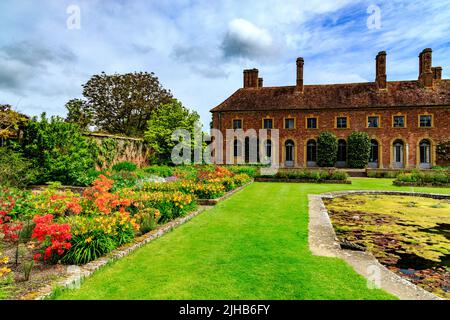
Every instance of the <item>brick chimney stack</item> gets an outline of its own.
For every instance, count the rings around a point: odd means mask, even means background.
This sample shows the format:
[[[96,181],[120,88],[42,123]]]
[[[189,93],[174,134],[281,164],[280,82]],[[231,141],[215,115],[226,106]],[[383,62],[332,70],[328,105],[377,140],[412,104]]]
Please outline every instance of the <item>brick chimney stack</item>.
[[[433,77],[434,80],[441,80],[442,78],[442,67],[438,66],[439,67],[432,67]]]
[[[258,87],[261,88],[263,87],[263,78],[258,78]]]
[[[297,73],[296,86],[296,90],[300,92],[303,92],[304,86],[303,78],[304,60],[302,57],[298,57],[296,61],[297,67]]]
[[[426,48],[420,53],[419,58],[419,80],[425,87],[430,88],[433,86],[433,81],[432,60],[432,51],[430,48]]]
[[[376,59],[376,81],[378,89],[386,89],[387,87],[386,65],[386,51],[382,51],[377,54]]]
[[[259,73],[258,69],[246,69],[248,70],[244,70],[244,88],[258,88],[259,81],[258,78],[258,73]]]

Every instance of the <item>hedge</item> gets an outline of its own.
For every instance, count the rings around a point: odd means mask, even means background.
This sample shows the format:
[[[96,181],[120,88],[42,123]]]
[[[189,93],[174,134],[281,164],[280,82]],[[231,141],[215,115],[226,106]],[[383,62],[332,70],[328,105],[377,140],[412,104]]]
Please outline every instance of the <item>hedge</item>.
[[[321,167],[333,167],[335,164],[337,158],[338,144],[336,136],[333,133],[325,131],[320,134],[318,138],[317,155],[317,164]]]
[[[365,168],[369,162],[371,145],[370,139],[369,135],[365,132],[352,132],[347,139],[348,149],[347,153],[348,157],[348,166],[351,168]]]

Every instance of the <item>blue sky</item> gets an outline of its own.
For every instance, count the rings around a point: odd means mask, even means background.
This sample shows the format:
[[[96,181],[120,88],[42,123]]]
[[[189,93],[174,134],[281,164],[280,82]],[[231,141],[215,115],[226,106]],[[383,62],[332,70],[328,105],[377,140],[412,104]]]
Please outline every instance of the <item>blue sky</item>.
[[[71,98],[82,97],[82,86],[93,74],[141,71],[155,72],[163,85],[188,107],[200,113],[204,125],[209,125],[210,115],[209,110],[221,102],[242,85],[242,69],[258,67],[266,86],[295,85],[295,61],[298,56],[305,57],[305,84],[314,84],[374,81],[375,57],[378,51],[386,50],[388,54],[388,80],[403,80],[416,79],[418,75],[418,52],[427,47],[433,48],[433,65],[443,67],[443,78],[450,78],[450,1],[404,1],[290,0],[247,1],[215,0],[175,0],[171,1],[127,0],[1,0],[0,6],[0,103],[10,103],[18,110],[31,115],[37,115],[44,111],[53,115],[65,115],[64,104]],[[71,4],[80,7],[80,29],[67,29],[67,9]],[[374,4],[380,11],[380,28],[368,28],[367,21],[373,11],[367,9]]]

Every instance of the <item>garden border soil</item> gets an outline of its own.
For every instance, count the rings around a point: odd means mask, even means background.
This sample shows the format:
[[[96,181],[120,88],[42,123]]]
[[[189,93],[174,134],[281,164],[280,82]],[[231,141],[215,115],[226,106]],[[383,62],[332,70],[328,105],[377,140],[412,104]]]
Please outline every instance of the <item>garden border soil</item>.
[[[69,289],[78,288],[84,279],[92,275],[94,272],[110,263],[126,256],[152,241],[162,236],[168,232],[192,219],[201,213],[213,207],[213,205],[203,205],[199,203],[200,207],[196,211],[192,212],[185,216],[176,219],[158,227],[154,230],[134,239],[133,242],[116,249],[104,256],[81,266],[74,266],[76,265],[67,266],[67,275],[64,279],[43,287],[39,290],[25,296],[24,299],[29,300],[42,300],[51,298],[56,288],[63,289]],[[215,204],[228,198],[232,195],[250,185],[253,181],[229,192],[222,197],[214,200],[217,200]]]
[[[325,198],[329,199],[348,195],[363,194],[405,195],[410,196],[426,197],[436,199],[449,199],[450,195],[417,192],[360,190],[361,191],[343,191],[324,193],[320,195],[308,195],[309,205],[309,246],[313,255],[331,257],[337,257],[342,259],[352,266],[356,272],[368,279],[368,283],[374,276],[375,272],[379,274],[379,287],[403,300],[443,300],[443,299],[417,286],[405,279],[394,273],[379,263],[377,259],[370,253],[341,249],[326,208],[322,200]]]

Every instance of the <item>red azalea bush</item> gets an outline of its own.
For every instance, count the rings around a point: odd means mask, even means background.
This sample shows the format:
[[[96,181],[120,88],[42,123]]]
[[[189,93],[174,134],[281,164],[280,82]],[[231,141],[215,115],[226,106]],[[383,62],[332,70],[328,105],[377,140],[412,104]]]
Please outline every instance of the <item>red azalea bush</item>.
[[[117,193],[110,193],[114,183],[114,180],[109,179],[104,175],[100,175],[98,179],[94,181],[93,186],[85,190],[84,194],[85,206],[88,212],[92,213],[96,213],[109,214],[116,211],[125,211],[125,208],[130,206],[132,204],[132,200],[128,197],[124,197]]]
[[[32,234],[32,238],[37,240],[41,246],[41,252],[36,254],[33,258],[36,260],[42,259],[46,261],[56,262],[65,252],[71,248],[71,243],[69,242],[72,237],[71,232],[71,228],[69,224],[62,224],[54,223],[53,220],[54,216],[50,214],[43,216],[36,216],[33,220],[36,224]]]
[[[199,181],[208,180],[220,179],[228,177],[232,177],[234,175],[231,171],[224,167],[217,166],[216,165],[212,171],[204,170],[202,170],[198,172],[197,178]]]

